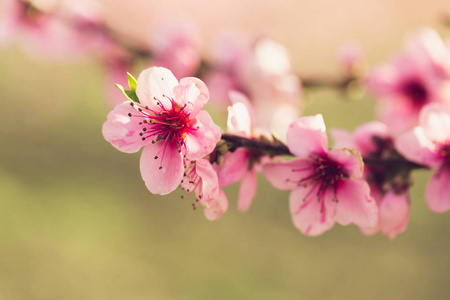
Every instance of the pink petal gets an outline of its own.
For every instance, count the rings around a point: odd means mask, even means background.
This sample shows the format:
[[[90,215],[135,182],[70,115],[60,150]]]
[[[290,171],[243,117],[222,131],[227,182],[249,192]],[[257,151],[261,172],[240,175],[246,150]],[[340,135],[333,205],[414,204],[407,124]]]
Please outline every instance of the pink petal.
[[[231,184],[240,180],[248,170],[248,159],[250,154],[246,149],[242,148],[238,148],[233,152],[229,152],[225,154],[222,164],[218,168],[218,174],[220,186],[226,186]]]
[[[176,189],[180,183],[183,177],[184,168],[183,165],[183,159],[178,150],[174,145],[163,145],[165,141],[161,141],[154,144],[147,145],[143,150],[140,162],[141,175],[144,180],[147,187],[151,193],[156,194],[164,195],[168,194]],[[155,159],[156,155],[159,158]]]
[[[137,152],[142,147],[150,142],[147,140],[143,141],[141,136],[138,135],[143,127],[138,124],[143,120],[139,118],[128,117],[128,113],[137,114],[136,110],[130,106],[130,102],[128,101],[118,105],[108,114],[107,119],[102,128],[102,133],[105,139],[109,142],[116,148],[122,152],[131,153]]]
[[[404,232],[406,228],[408,223],[409,211],[410,207],[408,193],[403,193],[398,195],[391,191],[385,195],[380,203],[379,208],[379,223],[380,231],[384,234],[388,236],[392,239],[398,234]]]
[[[137,83],[136,93],[142,105],[148,106],[152,109],[160,110],[156,100],[153,99],[156,98],[166,109],[170,109],[172,105],[168,97],[173,98],[173,90],[179,83],[170,70],[160,67],[152,67],[145,70],[138,76]]]
[[[423,108],[420,114],[420,124],[423,128],[425,134],[431,141],[443,143],[450,140],[450,113],[441,106],[437,104],[430,104]]]
[[[236,103],[228,107],[227,132],[237,135],[245,137],[250,137],[251,133],[251,125],[252,127],[251,118],[249,112],[245,104],[241,103]]]
[[[289,207],[294,226],[304,234],[310,236],[318,236],[333,227],[335,222],[333,218],[334,213],[335,203],[331,201],[329,195],[326,195],[326,199],[321,199],[321,201],[317,201],[315,195],[309,197],[311,188],[305,188],[301,187],[292,191],[289,198]],[[321,202],[325,201],[325,205]],[[308,197],[305,202],[305,197]]]
[[[300,179],[304,178],[310,175],[313,171],[310,165],[310,159],[295,159],[288,162],[278,163],[269,163],[264,165],[262,169],[264,174],[266,178],[275,188],[283,190],[290,190],[298,187],[298,183]],[[308,171],[300,172],[294,171],[295,170],[304,169]]]
[[[410,99],[402,95],[392,94],[384,98],[380,98],[377,107],[377,114],[378,118],[388,126],[391,134],[397,134],[409,129],[417,125],[418,123],[419,111],[416,106],[412,105]]]
[[[434,174],[429,181],[426,190],[425,197],[428,205],[431,210],[438,213],[442,213],[448,211],[450,208],[450,170],[446,169],[441,169]]]
[[[334,143],[333,148],[338,149],[346,148],[350,148],[359,150],[354,142],[352,134],[348,131],[343,129],[337,128],[333,128],[329,131],[334,141]]]
[[[399,80],[399,76],[398,72],[395,67],[390,64],[385,64],[376,68],[369,73],[365,80],[365,84],[366,84],[370,92],[379,97],[384,97],[392,93],[396,84]]]
[[[435,152],[435,146],[427,137],[422,127],[417,127],[399,136],[398,136],[395,142],[396,149],[404,156],[408,159],[414,162],[432,167],[436,167],[440,165],[440,161],[439,158]]]
[[[229,98],[232,104],[241,103],[245,105],[247,109],[247,111],[250,117],[250,125],[248,126],[252,126],[253,123],[254,125],[254,121],[255,119],[252,104],[249,100],[246,95],[242,93],[235,90],[230,90],[228,93]]]
[[[219,194],[219,186],[218,177],[216,172],[210,162],[205,159],[200,159],[196,161],[196,170],[197,174],[201,177],[202,183],[202,191],[203,197],[210,198],[217,198]]]
[[[181,106],[185,104],[187,105],[186,109],[190,114],[190,118],[195,118],[209,99],[209,91],[204,82],[197,78],[191,77],[181,79],[179,86],[175,87],[174,92],[174,97]]]
[[[228,207],[228,201],[226,196],[224,192],[220,189],[219,194],[219,196],[212,201],[207,204],[204,210],[205,217],[209,220],[216,220],[218,219],[227,211]]]
[[[195,160],[205,156],[211,153],[215,148],[217,143],[221,137],[220,127],[215,124],[212,119],[208,112],[202,110],[197,116],[197,123],[198,129],[194,131],[188,132],[185,140],[186,148],[186,157],[191,160]]]
[[[336,219],[337,222],[343,225],[355,224],[362,227],[371,227],[376,225],[378,221],[378,208],[374,200],[370,195],[370,190],[368,185],[363,179],[348,178],[350,179],[342,180],[338,188],[336,198],[338,199]]]
[[[328,147],[328,139],[326,133],[326,129],[322,115],[319,114],[315,116],[303,117],[298,119],[290,125],[287,134],[287,144],[291,152],[298,157],[305,158],[312,153],[323,153],[327,151]]]
[[[358,150],[364,156],[369,154],[374,151],[377,147],[373,141],[373,137],[377,137],[381,138],[386,139],[390,137],[388,133],[388,127],[383,123],[374,121],[362,125],[357,128],[354,133],[354,138],[356,146],[357,145],[354,149]]]
[[[343,148],[345,149],[331,150],[328,153],[329,158],[336,162],[339,162],[348,173],[349,177],[361,177],[363,173],[364,168],[364,164],[361,156],[359,152],[353,149],[349,149]]]
[[[438,75],[448,74],[450,70],[450,52],[437,32],[429,28],[422,28],[409,37],[406,49],[415,60],[422,70],[430,72],[434,72]]]
[[[253,169],[246,173],[242,180],[240,187],[238,199],[238,209],[242,212],[246,212],[249,208],[253,200],[256,193],[257,182],[256,173],[256,168],[253,168]]]

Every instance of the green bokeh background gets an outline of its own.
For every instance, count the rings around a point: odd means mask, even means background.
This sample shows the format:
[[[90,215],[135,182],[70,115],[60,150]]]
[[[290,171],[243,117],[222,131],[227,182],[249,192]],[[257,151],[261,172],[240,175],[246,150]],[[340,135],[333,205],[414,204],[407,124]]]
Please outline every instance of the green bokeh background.
[[[0,50],[0,67],[3,75],[0,81],[1,146],[0,175],[0,299],[298,299],[446,299],[450,293],[450,214],[435,214],[428,210],[423,199],[423,192],[429,173],[415,173],[410,220],[407,231],[392,241],[381,235],[366,238],[355,226],[345,227],[337,226],[320,237],[310,238],[303,236],[292,226],[288,209],[288,193],[274,190],[261,176],[256,198],[249,212],[244,214],[236,210],[237,185],[226,189],[230,203],[229,211],[217,222],[206,221],[201,210],[193,211],[191,205],[192,199],[180,199],[180,191],[165,197],[151,195],[146,189],[138,171],[139,154],[127,155],[116,150],[102,138],[101,130],[107,111],[103,98],[101,71],[92,62],[78,63],[35,62],[13,47]],[[304,114],[323,113],[328,127],[353,128],[373,117],[373,104],[370,100],[344,101],[337,93],[320,91],[310,95]]]

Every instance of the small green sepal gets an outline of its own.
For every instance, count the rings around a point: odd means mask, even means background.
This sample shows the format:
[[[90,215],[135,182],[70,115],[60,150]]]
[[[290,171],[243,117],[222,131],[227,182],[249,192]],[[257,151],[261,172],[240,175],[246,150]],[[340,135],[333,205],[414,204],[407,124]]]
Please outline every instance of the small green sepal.
[[[136,91],[136,87],[137,85],[136,80],[131,74],[127,72],[128,78],[128,83],[131,90],[131,91],[135,92]]]
[[[131,101],[133,102],[140,103],[140,102],[135,92],[136,91],[130,90],[125,90],[122,85],[116,84],[117,88]]]

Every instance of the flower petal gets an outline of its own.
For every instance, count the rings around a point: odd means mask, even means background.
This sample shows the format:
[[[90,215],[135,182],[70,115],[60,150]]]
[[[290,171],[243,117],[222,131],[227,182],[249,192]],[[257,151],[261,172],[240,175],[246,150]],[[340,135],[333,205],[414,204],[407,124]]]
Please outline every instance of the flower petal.
[[[221,137],[220,127],[215,124],[212,119],[208,112],[202,110],[197,116],[197,124],[198,128],[194,131],[188,132],[185,140],[184,140],[186,147],[186,157],[191,160],[195,160],[205,156],[211,153],[215,148],[217,143]]]
[[[336,197],[338,201],[337,208],[336,221],[342,225],[356,224],[356,225],[364,227],[371,227],[376,225],[378,221],[378,208],[374,200],[370,195],[369,185],[365,181],[361,179],[349,178],[351,179],[342,180],[337,190]]]
[[[218,219],[227,211],[228,207],[228,201],[226,196],[224,192],[220,189],[219,192],[219,196],[212,201],[206,204],[206,206],[204,210],[205,217],[209,220],[216,220]]]
[[[330,129],[331,138],[332,137],[334,141],[333,148],[337,149],[346,148],[350,148],[357,149],[356,143],[354,142],[352,134],[348,131],[340,128],[334,128]]]
[[[122,152],[131,153],[137,152],[142,147],[150,142],[147,140],[143,141],[141,136],[139,134],[143,128],[139,124],[143,119],[130,117],[128,114],[136,114],[136,110],[131,106],[129,101],[128,101],[118,105],[108,114],[107,119],[102,128],[102,133],[105,139],[109,142],[116,148]]]
[[[360,177],[363,175],[364,165],[361,155],[359,152],[353,149],[348,149],[333,149],[328,152],[328,155],[330,159],[341,164],[343,168],[347,171],[350,177]]]
[[[450,190],[449,192],[450,184],[450,170],[446,169],[441,169],[436,172],[430,179],[426,189],[425,197],[428,205],[431,210],[438,213],[442,213],[450,210]]]
[[[173,106],[168,97],[173,98],[173,90],[179,83],[170,70],[160,67],[152,67],[145,70],[138,76],[137,83],[136,93],[141,103],[142,104],[158,111],[161,109],[157,104],[158,100],[166,109],[170,109]]]
[[[196,161],[196,170],[197,174],[201,177],[202,183],[202,191],[203,197],[210,198],[217,198],[219,194],[219,186],[218,177],[216,172],[210,162],[203,158]]]
[[[276,163],[269,163],[264,165],[262,169],[264,174],[266,178],[275,188],[283,190],[290,190],[298,187],[298,183],[300,179],[308,177],[313,171],[311,167],[309,159],[295,159],[288,162]],[[306,170],[301,172],[295,170],[302,170],[304,169]]]
[[[242,93],[235,90],[231,90],[228,92],[228,96],[232,104],[241,103],[245,105],[250,118],[250,122],[249,126],[251,127],[254,122],[255,119],[253,110],[251,102],[249,100],[246,95]]]
[[[203,81],[197,78],[193,77],[188,77],[180,80],[180,85],[174,88],[174,98],[180,106],[188,105],[184,108],[190,113],[190,119],[195,118],[202,109],[209,99],[209,93],[208,89]]]
[[[313,152],[320,153],[326,152],[328,148],[328,139],[326,133],[326,129],[322,115],[319,114],[315,116],[303,117],[298,119],[290,125],[287,134],[287,145],[292,153],[301,158],[305,158]]]
[[[438,156],[435,152],[435,146],[427,137],[422,127],[415,127],[414,129],[402,134],[398,136],[395,142],[396,149],[404,156],[408,159],[414,162],[432,167],[438,167],[441,163]]]
[[[371,154],[371,152],[375,151],[378,147],[372,138],[376,137],[384,139],[389,139],[390,137],[388,133],[388,127],[383,123],[374,121],[362,125],[357,128],[354,132],[354,139],[357,146],[354,149],[358,150],[363,156]],[[348,148],[353,148],[352,146]]]
[[[233,152],[229,152],[224,155],[222,164],[218,168],[217,173],[218,171],[219,182],[220,186],[226,186],[238,181],[244,176],[248,169],[248,159],[250,154],[246,149],[242,148],[238,148]]]
[[[333,227],[335,222],[333,218],[334,212],[334,202],[329,201],[328,197],[318,202],[316,197],[309,197],[311,188],[297,188],[291,192],[289,199],[289,207],[294,226],[304,234],[310,236],[317,236],[323,233]],[[328,205],[324,205],[323,200],[326,204],[330,204],[330,208]],[[307,196],[309,199],[304,200]]]
[[[437,104],[431,104],[424,107],[420,114],[420,118],[419,122],[423,129],[427,138],[434,142],[443,143],[450,140],[450,114],[444,108]]]
[[[245,137],[249,137],[251,134],[251,127],[252,125],[250,115],[246,106],[242,103],[234,103],[233,105],[228,107],[227,131],[228,132],[237,135]]]
[[[140,162],[141,175],[147,187],[151,193],[156,194],[164,195],[168,194],[176,189],[180,183],[183,177],[184,168],[183,165],[183,159],[178,150],[174,145],[165,145],[163,140],[154,144],[147,145],[143,150]],[[156,160],[155,157],[159,157]]]
[[[242,212],[246,212],[249,208],[253,200],[256,193],[257,182],[256,173],[256,168],[253,168],[253,169],[246,173],[242,179],[242,181],[240,187],[238,199],[238,209]]]
[[[391,239],[395,238],[396,234],[404,232],[408,224],[409,212],[410,207],[408,194],[406,192],[398,195],[391,191],[385,195],[380,203],[379,208],[379,227],[381,232],[386,235]]]

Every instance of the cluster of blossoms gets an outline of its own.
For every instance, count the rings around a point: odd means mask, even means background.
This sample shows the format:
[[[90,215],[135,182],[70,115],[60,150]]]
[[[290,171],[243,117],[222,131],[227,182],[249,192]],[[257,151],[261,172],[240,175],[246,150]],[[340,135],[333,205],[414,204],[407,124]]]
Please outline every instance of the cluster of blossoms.
[[[289,208],[294,225],[305,235],[318,236],[336,224],[357,226],[367,235],[379,232],[392,238],[406,229],[409,220],[411,172],[416,169],[430,169],[433,173],[425,193],[426,202],[432,211],[442,213],[450,209],[450,46],[433,29],[425,28],[414,32],[407,38],[404,48],[389,61],[369,71],[361,69],[362,51],[357,45],[349,45],[339,52],[339,61],[343,70],[343,78],[338,80],[300,78],[293,71],[287,49],[267,36],[261,36],[251,41],[229,34],[218,39],[210,61],[204,60],[200,52],[200,35],[194,24],[188,21],[174,23],[158,22],[148,43],[132,43],[107,26],[100,5],[94,1],[78,2],[59,0],[6,0],[0,22],[0,43],[20,35],[34,51],[52,56],[97,53],[106,72],[108,106],[114,107],[103,127],[104,138],[120,151],[133,154],[143,148],[140,161],[140,170],[148,190],[154,194],[167,195],[179,187],[185,191],[184,197],[195,194],[193,207],[202,206],[209,221],[219,219],[228,210],[228,199],[222,188],[241,181],[237,204],[238,209],[243,212],[249,211],[257,189],[257,173],[261,172],[275,188],[290,191]],[[321,115],[299,117],[302,89],[325,86],[339,89],[345,92],[351,83],[360,83],[377,101],[376,120],[362,125],[351,132],[341,129],[330,130],[334,143],[330,150],[324,119]],[[228,108],[227,130],[221,130],[203,108],[210,99],[219,108]],[[137,80],[126,71],[132,71],[136,63],[160,66],[147,69],[140,74]],[[111,88],[113,82],[118,83],[119,91]],[[122,88],[127,83],[131,90]]]

